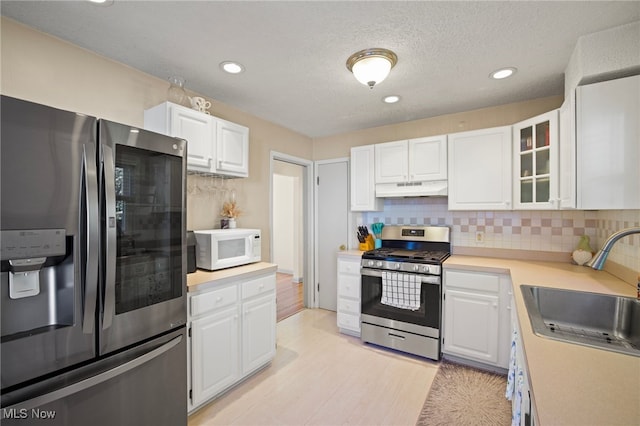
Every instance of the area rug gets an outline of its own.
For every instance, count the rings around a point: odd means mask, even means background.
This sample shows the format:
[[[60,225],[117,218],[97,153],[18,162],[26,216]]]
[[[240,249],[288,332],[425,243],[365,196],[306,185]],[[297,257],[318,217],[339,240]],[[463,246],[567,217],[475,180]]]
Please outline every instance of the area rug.
[[[505,399],[506,381],[505,376],[442,360],[416,424],[420,426],[447,425],[511,425],[511,402]]]

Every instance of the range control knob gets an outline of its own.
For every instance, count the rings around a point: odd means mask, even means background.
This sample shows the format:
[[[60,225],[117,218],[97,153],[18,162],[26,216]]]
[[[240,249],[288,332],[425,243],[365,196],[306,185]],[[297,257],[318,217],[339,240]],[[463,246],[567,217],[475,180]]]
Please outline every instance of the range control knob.
[[[382,267],[383,263],[382,261],[377,261],[376,264],[377,267]]]
[[[429,273],[430,271],[430,269],[428,265],[424,265],[426,266],[423,266],[422,270],[424,271],[422,272]]]
[[[368,260],[367,265],[368,266],[374,266],[374,261],[372,260]]]
[[[394,266],[395,269],[400,269],[401,265],[400,263],[395,263]]]
[[[420,268],[419,265],[414,265],[413,267],[413,271],[414,271],[418,272]]]

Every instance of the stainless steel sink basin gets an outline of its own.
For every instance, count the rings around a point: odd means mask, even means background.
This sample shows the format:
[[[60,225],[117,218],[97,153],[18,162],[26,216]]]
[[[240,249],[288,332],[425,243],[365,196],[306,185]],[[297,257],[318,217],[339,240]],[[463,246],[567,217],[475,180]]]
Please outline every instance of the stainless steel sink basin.
[[[545,287],[522,285],[521,289],[531,324],[535,334],[553,339],[636,356],[640,356],[640,301],[634,298],[586,292],[556,289]]]

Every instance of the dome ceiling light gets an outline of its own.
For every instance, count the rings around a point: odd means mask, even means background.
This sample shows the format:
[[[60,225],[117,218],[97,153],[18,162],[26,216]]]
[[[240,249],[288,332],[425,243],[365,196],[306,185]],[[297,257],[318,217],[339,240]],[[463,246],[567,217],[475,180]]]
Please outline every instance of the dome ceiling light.
[[[347,68],[353,73],[356,79],[364,85],[368,85],[371,89],[377,84],[383,81],[388,75],[390,71],[397,62],[397,55],[393,52],[389,50],[381,48],[372,48],[359,51],[350,56],[346,63]]]

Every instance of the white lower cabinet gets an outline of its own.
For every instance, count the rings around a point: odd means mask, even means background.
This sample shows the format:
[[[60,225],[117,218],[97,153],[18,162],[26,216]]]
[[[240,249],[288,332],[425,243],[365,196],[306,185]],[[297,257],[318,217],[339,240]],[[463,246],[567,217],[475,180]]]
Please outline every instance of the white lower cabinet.
[[[508,369],[510,336],[509,331],[509,293],[511,285],[509,277],[505,275],[457,270],[444,270],[443,311],[443,353],[459,358],[501,368]]]
[[[255,276],[248,279],[240,279],[202,290],[189,293],[189,341],[188,345],[189,357],[189,391],[188,410],[192,411],[243,379],[272,360],[276,351],[276,278],[274,272],[260,276]]]
[[[356,336],[360,336],[360,326],[361,294],[360,285],[361,280],[360,275],[360,267],[361,257],[352,255],[338,254],[337,279],[337,324],[340,332]]]
[[[276,338],[275,334],[276,310],[275,294],[242,303],[242,344],[243,348],[242,353],[242,374],[247,375],[270,361],[275,355],[276,347],[275,342]]]
[[[192,403],[194,407],[199,405],[222,391],[236,382],[239,376],[239,323],[237,307],[230,308],[192,322],[191,327],[191,363],[192,372],[197,373],[192,375]]]

